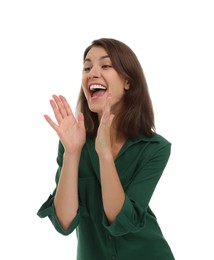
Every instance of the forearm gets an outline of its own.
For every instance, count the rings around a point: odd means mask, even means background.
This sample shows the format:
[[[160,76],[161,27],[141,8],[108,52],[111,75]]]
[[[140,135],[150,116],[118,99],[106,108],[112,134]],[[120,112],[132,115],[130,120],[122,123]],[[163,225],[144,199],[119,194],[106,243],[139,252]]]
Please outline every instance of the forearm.
[[[63,159],[63,165],[61,170],[60,177],[55,197],[54,204],[57,216],[60,222],[64,229],[68,228],[75,217],[77,213],[78,207],[78,170],[80,157],[80,153],[71,155],[69,153],[69,155],[65,153]]]
[[[99,158],[100,164],[100,175],[101,179],[102,195],[104,210],[109,222],[111,223],[113,222],[120,211],[124,203],[125,198],[125,194],[122,186],[115,166],[113,156],[108,156],[110,157],[101,157]]]

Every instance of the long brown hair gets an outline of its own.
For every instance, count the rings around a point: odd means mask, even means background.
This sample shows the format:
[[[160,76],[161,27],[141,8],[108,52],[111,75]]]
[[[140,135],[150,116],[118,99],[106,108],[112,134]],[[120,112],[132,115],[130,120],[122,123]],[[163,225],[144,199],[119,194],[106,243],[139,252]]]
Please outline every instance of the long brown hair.
[[[152,104],[143,70],[139,61],[135,54],[127,45],[120,41],[109,38],[102,38],[93,41],[84,51],[83,60],[85,59],[88,52],[92,47],[96,46],[103,47],[107,52],[112,62],[114,69],[123,77],[128,80],[130,86],[124,95],[123,106],[117,118],[117,130],[121,132],[126,138],[131,138],[136,137],[142,134],[149,136],[153,135],[155,131],[154,118],[154,114]],[[77,104],[77,111],[81,111],[84,114],[86,131],[87,135],[92,136],[96,135],[99,124],[98,119],[98,115],[90,110],[82,88],[81,88]]]

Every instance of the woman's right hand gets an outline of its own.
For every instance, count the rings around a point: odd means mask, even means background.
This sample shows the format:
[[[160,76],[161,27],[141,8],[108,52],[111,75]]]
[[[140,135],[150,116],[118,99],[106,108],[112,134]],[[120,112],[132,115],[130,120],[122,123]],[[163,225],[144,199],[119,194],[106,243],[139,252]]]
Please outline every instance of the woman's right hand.
[[[49,100],[54,113],[56,119],[58,124],[55,123],[48,115],[44,115],[45,119],[56,132],[58,135],[64,147],[66,153],[72,154],[73,153],[77,152],[81,152],[83,146],[86,140],[86,133],[84,123],[84,117],[82,113],[79,113],[78,118],[76,119],[73,114],[69,104],[68,103],[64,96],[60,95],[59,96],[53,95],[53,99]]]

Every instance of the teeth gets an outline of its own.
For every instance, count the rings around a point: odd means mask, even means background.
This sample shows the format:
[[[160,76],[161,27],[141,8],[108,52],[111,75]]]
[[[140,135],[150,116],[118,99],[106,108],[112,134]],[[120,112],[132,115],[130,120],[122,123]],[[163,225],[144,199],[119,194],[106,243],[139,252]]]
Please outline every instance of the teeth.
[[[101,89],[106,90],[107,88],[101,85],[91,85],[90,88],[91,91],[96,91],[94,90]]]

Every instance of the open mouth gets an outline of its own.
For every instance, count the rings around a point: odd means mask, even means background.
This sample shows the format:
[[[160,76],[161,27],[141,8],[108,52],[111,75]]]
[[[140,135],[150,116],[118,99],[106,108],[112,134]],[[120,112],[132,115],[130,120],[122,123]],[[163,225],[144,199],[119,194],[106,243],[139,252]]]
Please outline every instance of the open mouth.
[[[90,89],[91,97],[95,98],[100,97],[104,95],[107,89],[107,88],[101,85],[91,85],[89,89]]]

